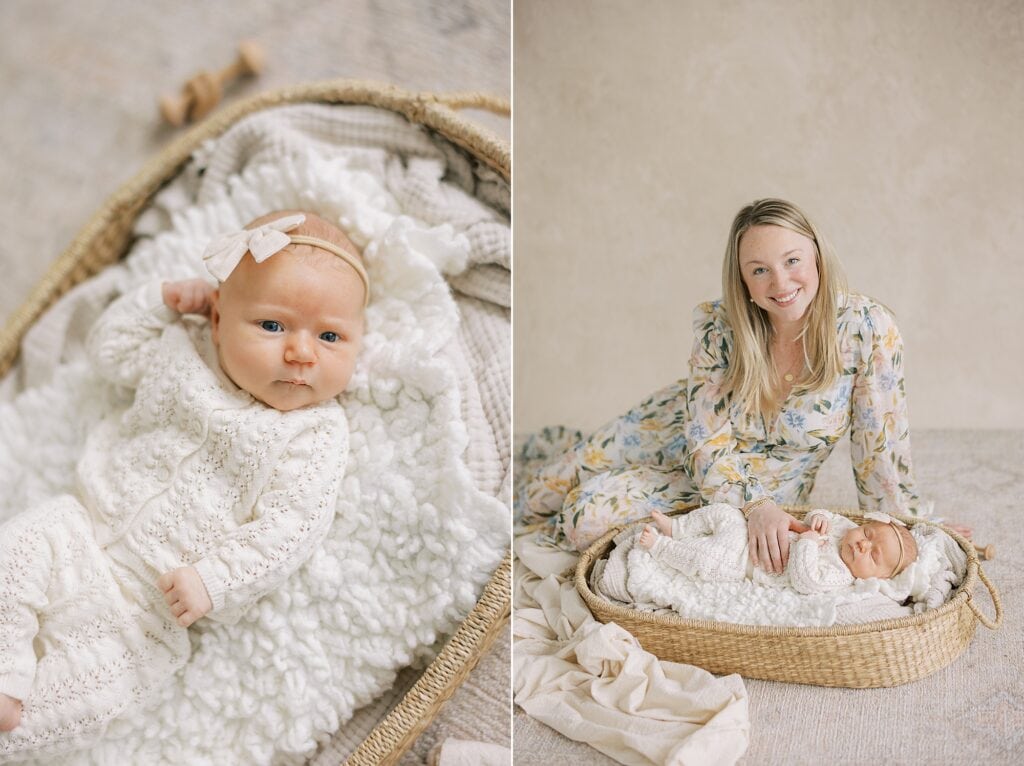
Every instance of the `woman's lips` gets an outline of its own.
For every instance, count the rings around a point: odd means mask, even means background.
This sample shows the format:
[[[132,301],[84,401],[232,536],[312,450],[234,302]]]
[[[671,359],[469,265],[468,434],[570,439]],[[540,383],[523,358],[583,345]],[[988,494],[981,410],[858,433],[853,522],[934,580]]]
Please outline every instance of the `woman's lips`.
[[[787,306],[793,303],[796,299],[799,293],[802,288],[797,288],[797,289],[786,295],[779,297],[772,297],[771,300],[781,306]]]

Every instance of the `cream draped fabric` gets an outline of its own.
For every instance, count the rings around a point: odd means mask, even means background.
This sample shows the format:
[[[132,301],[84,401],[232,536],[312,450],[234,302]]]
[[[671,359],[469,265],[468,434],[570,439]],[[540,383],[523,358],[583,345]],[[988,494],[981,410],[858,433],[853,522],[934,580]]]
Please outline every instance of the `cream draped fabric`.
[[[635,637],[614,623],[597,623],[570,581],[559,575],[576,557],[544,546],[533,534],[516,541],[513,683],[516,702],[526,713],[572,739],[586,743],[624,764],[734,764],[748,748],[750,726],[746,688],[738,674],[718,678],[700,668],[661,660],[642,649]]]

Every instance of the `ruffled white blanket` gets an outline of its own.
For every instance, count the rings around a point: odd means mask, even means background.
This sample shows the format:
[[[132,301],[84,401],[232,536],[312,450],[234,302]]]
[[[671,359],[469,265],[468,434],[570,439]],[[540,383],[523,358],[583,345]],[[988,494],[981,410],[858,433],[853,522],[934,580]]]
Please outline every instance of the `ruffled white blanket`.
[[[363,351],[349,390],[342,396],[351,427],[351,453],[333,527],[321,548],[282,588],[263,599],[234,627],[203,621],[190,630],[194,654],[185,668],[146,709],[128,711],[90,751],[69,756],[66,763],[299,763],[358,709],[389,688],[399,668],[431,657],[441,639],[465,617],[508,545],[507,394],[494,396],[507,377],[507,220],[472,196],[501,200],[503,186],[401,118],[377,109],[302,106],[256,115],[208,146],[140,222],[141,238],[127,260],[72,291],[26,335],[20,369],[4,383],[0,417],[0,520],[69,487],[87,428],[127,400],[93,374],[79,351],[90,322],[113,296],[155,276],[170,279],[201,274],[200,255],[208,239],[273,209],[302,208],[340,222],[363,249],[373,289]],[[476,300],[462,300],[463,315],[472,314],[476,331],[462,329],[446,275]]]

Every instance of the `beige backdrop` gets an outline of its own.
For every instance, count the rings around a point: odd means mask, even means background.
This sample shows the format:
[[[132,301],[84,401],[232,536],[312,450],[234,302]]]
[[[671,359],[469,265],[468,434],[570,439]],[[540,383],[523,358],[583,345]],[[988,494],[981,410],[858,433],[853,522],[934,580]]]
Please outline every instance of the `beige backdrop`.
[[[720,263],[731,218],[742,205],[757,197],[780,196],[800,203],[834,243],[854,290],[879,298],[894,310],[903,333],[912,425],[916,428],[1022,428],[1024,285],[1024,3],[1008,1],[822,2],[662,2],[517,0],[514,10],[515,286],[515,427],[520,433],[556,421],[590,428],[631,406],[657,387],[687,373],[692,306],[720,294]]]

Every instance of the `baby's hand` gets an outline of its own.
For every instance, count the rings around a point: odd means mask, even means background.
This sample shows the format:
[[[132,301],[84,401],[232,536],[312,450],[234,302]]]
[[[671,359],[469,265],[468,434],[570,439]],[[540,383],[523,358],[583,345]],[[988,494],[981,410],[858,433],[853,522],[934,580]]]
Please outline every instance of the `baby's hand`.
[[[212,305],[212,298],[215,288],[202,279],[193,279],[173,282],[165,282],[162,286],[162,297],[166,306],[182,314],[190,313],[208,316]]]
[[[818,532],[813,530],[813,529],[803,533],[798,538],[811,540],[816,542],[820,545],[824,545],[825,539],[820,536]]]
[[[811,517],[811,522],[810,526],[812,530],[822,535],[828,534],[829,528],[829,522],[825,517],[819,514],[816,514]]]
[[[212,608],[212,602],[201,577],[194,567],[189,566],[175,569],[165,573],[157,580],[157,586],[164,594],[165,600],[180,625],[186,628],[207,614]]]

